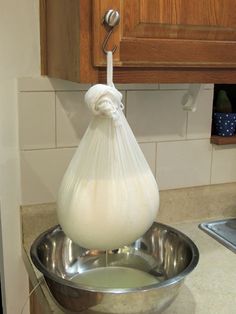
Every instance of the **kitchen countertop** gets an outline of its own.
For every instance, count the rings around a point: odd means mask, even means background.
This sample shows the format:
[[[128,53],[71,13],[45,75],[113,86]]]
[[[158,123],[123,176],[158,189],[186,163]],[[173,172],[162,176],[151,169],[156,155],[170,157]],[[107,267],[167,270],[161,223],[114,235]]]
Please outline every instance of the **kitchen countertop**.
[[[188,275],[182,288],[177,298],[172,304],[163,314],[232,314],[236,312],[236,273],[235,269],[236,261],[236,255],[213,239],[198,228],[198,224],[206,219],[202,220],[173,223],[169,223],[175,228],[181,231],[190,237],[196,244],[200,252],[200,258],[199,263],[190,275]],[[57,223],[55,211],[55,204],[47,204],[45,205],[30,206],[22,209],[23,252],[23,258],[33,286],[35,286],[42,277],[41,273],[32,264],[29,253],[31,245],[37,236],[41,233]],[[36,293],[41,304],[44,310],[44,314],[55,313],[59,314],[64,313],[55,303],[47,288],[45,281],[43,280]]]

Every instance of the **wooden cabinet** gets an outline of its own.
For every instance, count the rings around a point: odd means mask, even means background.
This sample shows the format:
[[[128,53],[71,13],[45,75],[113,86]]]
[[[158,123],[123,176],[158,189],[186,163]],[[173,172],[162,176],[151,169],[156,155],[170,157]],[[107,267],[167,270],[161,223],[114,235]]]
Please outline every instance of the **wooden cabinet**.
[[[40,0],[41,22],[41,40],[42,74],[79,82],[100,82],[105,81],[106,74],[105,69],[106,59],[101,47],[106,31],[101,22],[105,12],[109,9],[115,9],[120,12],[121,20],[110,39],[109,48],[116,44],[118,48],[114,55],[114,81],[123,83],[127,82],[132,83],[156,82],[169,83],[183,82],[228,83],[236,82],[236,10],[234,10],[235,0],[97,0]]]

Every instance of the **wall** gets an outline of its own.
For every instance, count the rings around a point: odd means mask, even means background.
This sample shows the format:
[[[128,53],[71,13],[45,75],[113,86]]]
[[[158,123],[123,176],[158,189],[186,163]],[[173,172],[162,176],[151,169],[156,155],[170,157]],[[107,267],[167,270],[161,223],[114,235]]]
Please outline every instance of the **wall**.
[[[236,181],[236,166],[235,162],[236,146],[218,147],[210,144],[211,121],[212,109],[213,85],[206,84],[197,101],[197,113],[182,111],[181,102],[183,96],[189,88],[189,84],[170,84],[132,85],[117,85],[123,94],[126,116],[158,182],[161,190],[213,184]],[[59,184],[63,174],[89,122],[91,116],[83,101],[84,93],[90,85],[83,85],[56,80],[23,78],[19,82],[19,115],[20,131],[22,204],[46,203],[55,201]]]
[[[19,314],[23,304],[28,294],[28,280],[21,257],[20,219],[19,214],[20,183],[19,176],[19,156],[18,133],[17,92],[16,78],[24,76],[39,76],[39,71],[38,4],[38,0],[12,0],[6,1],[0,0],[0,10],[1,14],[0,23],[0,37],[1,41],[0,58],[0,165],[1,169],[0,184],[1,218],[0,227],[1,231],[0,242],[0,263],[4,313],[13,314]],[[28,312],[27,307],[24,313]]]

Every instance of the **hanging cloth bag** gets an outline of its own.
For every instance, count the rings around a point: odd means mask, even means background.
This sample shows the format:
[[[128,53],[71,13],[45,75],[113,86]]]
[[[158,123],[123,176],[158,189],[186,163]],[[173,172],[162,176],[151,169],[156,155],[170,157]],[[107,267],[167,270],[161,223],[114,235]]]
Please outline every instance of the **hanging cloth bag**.
[[[82,247],[102,250],[118,248],[130,244],[144,234],[152,224],[156,217],[159,205],[159,194],[157,184],[148,164],[132,132],[122,111],[122,95],[114,86],[112,82],[112,53],[108,52],[108,85],[97,84],[91,87],[85,95],[85,101],[94,115],[64,175],[58,194],[57,209],[58,219],[61,226],[66,235]]]

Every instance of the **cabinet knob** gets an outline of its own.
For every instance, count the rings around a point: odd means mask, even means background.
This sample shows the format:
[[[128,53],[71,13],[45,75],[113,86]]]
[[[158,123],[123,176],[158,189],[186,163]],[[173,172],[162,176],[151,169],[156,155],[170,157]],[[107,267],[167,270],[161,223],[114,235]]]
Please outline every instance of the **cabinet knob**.
[[[104,24],[109,27],[112,28],[119,24],[120,19],[120,15],[118,11],[114,10],[110,9],[112,10],[107,11],[104,16],[103,21]]]

